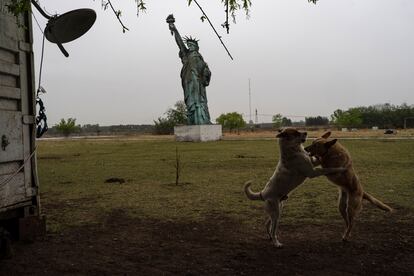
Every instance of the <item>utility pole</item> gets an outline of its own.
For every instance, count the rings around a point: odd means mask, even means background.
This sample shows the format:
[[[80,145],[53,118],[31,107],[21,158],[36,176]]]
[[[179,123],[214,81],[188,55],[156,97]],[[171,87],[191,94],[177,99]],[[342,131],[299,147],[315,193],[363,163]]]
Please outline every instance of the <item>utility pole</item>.
[[[251,82],[250,78],[248,79],[249,83],[249,124],[253,124],[252,118],[251,105]]]
[[[255,123],[258,124],[258,113],[256,108],[255,111]]]

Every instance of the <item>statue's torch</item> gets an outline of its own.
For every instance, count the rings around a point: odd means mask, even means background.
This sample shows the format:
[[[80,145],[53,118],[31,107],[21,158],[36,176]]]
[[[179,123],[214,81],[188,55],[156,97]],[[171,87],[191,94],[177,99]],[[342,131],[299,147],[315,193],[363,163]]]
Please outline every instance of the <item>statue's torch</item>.
[[[174,14],[170,14],[166,19],[166,21],[170,26],[171,28],[171,24],[172,26],[175,22],[175,19],[173,15]],[[171,35],[174,35],[173,31],[171,29]]]

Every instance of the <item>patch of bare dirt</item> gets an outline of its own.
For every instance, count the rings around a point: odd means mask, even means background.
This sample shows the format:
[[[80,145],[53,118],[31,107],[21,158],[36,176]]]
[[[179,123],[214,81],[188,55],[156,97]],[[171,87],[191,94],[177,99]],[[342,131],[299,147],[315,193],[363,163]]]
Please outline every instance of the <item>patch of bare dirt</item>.
[[[211,274],[230,275],[412,275],[414,268],[414,221],[402,218],[403,214],[397,214],[390,220],[383,220],[376,222],[359,222],[354,232],[355,237],[353,241],[346,243],[340,241],[342,225],[331,224],[325,225],[281,225],[281,238],[285,245],[283,249],[275,249],[266,237],[263,225],[259,225],[254,229],[250,229],[240,222],[217,213],[209,214],[204,221],[187,223],[175,221],[160,221],[128,217],[124,211],[116,210],[106,216],[102,224],[90,225],[69,229],[59,234],[50,233],[46,236],[31,244],[18,243],[14,245],[14,259],[0,261],[0,275],[135,275],[207,275]]]

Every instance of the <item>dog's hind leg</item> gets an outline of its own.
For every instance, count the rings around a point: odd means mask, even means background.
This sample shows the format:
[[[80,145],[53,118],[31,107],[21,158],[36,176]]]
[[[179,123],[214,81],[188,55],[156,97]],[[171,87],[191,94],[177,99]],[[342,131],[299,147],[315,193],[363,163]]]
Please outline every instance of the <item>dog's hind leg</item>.
[[[270,217],[268,218],[267,219],[265,223],[265,226],[269,239],[272,240],[271,231],[271,219]]]
[[[274,236],[273,238],[271,231],[272,223],[273,220],[272,217],[273,210],[272,205],[270,201],[267,200],[266,199],[264,208],[268,216],[268,217],[265,223],[265,227],[270,240],[273,241]]]
[[[347,212],[347,206],[348,196],[347,192],[343,191],[344,190],[339,189],[339,196],[338,205],[339,211],[345,222],[346,229],[347,229],[349,224]],[[345,233],[344,234],[345,236]]]
[[[270,229],[270,235],[272,239],[273,243],[277,248],[280,248],[284,245],[278,241],[277,234],[279,220],[280,214],[280,209],[279,202],[271,201],[266,199],[265,204],[265,208],[270,217],[271,222]]]
[[[347,241],[349,239],[352,228],[353,227],[356,216],[358,215],[362,208],[362,194],[352,194],[348,193],[347,209],[348,221],[348,226],[345,233],[343,237],[343,241]]]
[[[271,232],[271,220],[272,222],[271,216],[269,216],[266,221],[265,224],[266,229],[268,236],[270,240],[273,240]],[[279,218],[280,216],[280,215],[282,211],[284,203],[283,201],[285,200],[283,197],[279,204]],[[277,232],[276,235],[278,234]],[[287,197],[286,195],[285,197]]]
[[[271,216],[269,213],[269,217],[266,221],[265,226],[266,224],[266,229],[267,233],[269,236],[270,240],[274,240],[272,239],[271,230],[271,223],[272,221]],[[283,206],[284,200],[285,202],[288,198],[288,195],[284,195],[280,200],[279,207],[279,216],[280,218],[280,213],[282,213]],[[277,236],[277,233],[276,234]]]

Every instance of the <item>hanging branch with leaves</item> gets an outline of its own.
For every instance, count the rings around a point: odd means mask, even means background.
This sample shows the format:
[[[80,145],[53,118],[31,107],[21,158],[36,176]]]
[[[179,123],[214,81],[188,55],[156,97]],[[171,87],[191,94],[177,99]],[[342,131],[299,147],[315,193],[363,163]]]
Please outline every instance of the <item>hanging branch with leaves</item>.
[[[232,60],[233,60],[233,58],[228,49],[221,38],[221,37],[218,33],[210,20],[207,15],[197,1],[195,0],[189,0],[189,4],[193,1],[194,1],[199,8],[203,14],[202,18],[205,18],[209,23],[215,33],[219,39],[221,43],[225,49]]]
[[[225,14],[226,18],[224,23],[222,25],[223,28],[226,28],[228,34],[230,26],[229,22],[229,14],[232,18],[234,23],[236,23],[236,12],[239,10],[244,10],[247,17],[249,18],[250,14],[251,0],[221,0],[225,8]],[[38,4],[39,0],[9,0],[9,2],[6,6],[9,12],[16,17],[25,12],[30,11],[30,3],[34,1]],[[120,23],[122,27],[123,32],[129,30],[124,24],[121,19],[122,14],[121,10],[116,10],[113,6],[110,0],[102,0],[102,7],[106,10],[110,6],[115,15]],[[136,4],[137,17],[141,13],[146,11],[147,7],[146,0],[134,0]],[[316,4],[318,0],[308,0],[309,4],[310,3]],[[194,0],[187,0],[189,6]],[[207,19],[204,15],[201,18],[201,20]]]
[[[105,11],[108,7],[109,6],[117,18],[120,23],[121,24],[123,33],[125,33],[125,31],[129,31],[129,30],[124,24],[121,19],[122,11],[120,10],[115,10],[114,6],[112,4],[111,0],[101,0],[102,6]],[[146,7],[146,3],[143,1],[145,0],[135,0],[137,13],[137,16],[139,16],[141,12],[145,12],[147,8]]]
[[[102,7],[106,10],[108,6],[109,5],[120,23],[123,29],[123,33],[125,33],[125,31],[129,31],[129,29],[125,26],[120,18],[122,13],[121,10],[115,10],[111,2],[111,0],[102,0]],[[139,16],[141,12],[146,12],[147,8],[146,7],[146,3],[143,1],[145,0],[135,0],[136,6],[137,16]]]
[[[250,14],[251,0],[222,0],[226,8],[225,12],[226,14],[226,20],[224,24],[223,22],[223,27],[227,28],[228,31],[229,27],[229,18],[228,20],[229,14],[230,14],[233,20],[233,23],[236,23],[236,11],[241,10],[241,9],[245,11],[246,17],[249,18]]]
[[[236,11],[243,9],[245,12],[247,17],[249,17],[250,10],[251,4],[251,0],[222,0],[223,5],[224,3],[225,9],[225,13],[226,17],[225,21],[221,26],[227,30],[227,33],[229,33],[230,26],[229,21],[229,14],[230,14],[232,18],[234,23],[236,23]],[[199,5],[196,0],[188,0],[188,6],[189,4],[190,6],[193,1],[199,6]],[[200,20],[204,21],[206,19],[207,19],[204,13]],[[318,1],[316,0],[309,0],[312,1]]]
[[[129,31],[129,30],[123,23],[120,17],[121,17],[122,13],[121,10],[115,10],[114,6],[112,5],[111,0],[102,0],[102,6],[105,11],[108,7],[109,6],[112,10],[120,23],[123,29],[122,30],[124,34],[126,32],[124,31]]]
[[[137,16],[139,16],[139,13],[142,12],[146,12],[146,3],[142,0],[135,0],[137,9]]]
[[[225,21],[222,25],[223,28],[226,28],[227,32],[227,34],[229,34],[229,30],[230,26],[228,20],[229,16],[228,18],[229,12],[229,5],[228,7],[229,2],[230,1],[226,0],[226,9],[225,11],[226,15],[226,19]]]

